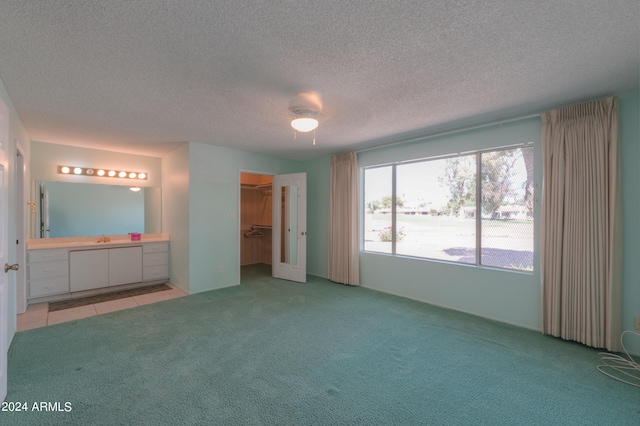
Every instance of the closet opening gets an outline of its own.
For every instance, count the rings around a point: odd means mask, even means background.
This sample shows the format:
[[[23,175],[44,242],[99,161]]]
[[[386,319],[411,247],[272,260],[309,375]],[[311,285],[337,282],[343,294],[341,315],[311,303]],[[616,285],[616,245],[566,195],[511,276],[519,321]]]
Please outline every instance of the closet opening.
[[[244,275],[256,275],[272,276],[272,204],[273,196],[272,192],[273,176],[246,172],[240,172],[240,264],[241,282]]]

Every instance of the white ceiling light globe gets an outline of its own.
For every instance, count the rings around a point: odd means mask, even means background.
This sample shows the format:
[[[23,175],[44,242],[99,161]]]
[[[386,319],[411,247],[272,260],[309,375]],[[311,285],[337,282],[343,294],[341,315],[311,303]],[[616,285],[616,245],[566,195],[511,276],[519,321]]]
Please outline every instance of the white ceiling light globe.
[[[292,119],[291,125],[296,131],[303,132],[309,132],[316,129],[318,126],[318,121],[315,119],[307,117],[303,117],[299,118]]]

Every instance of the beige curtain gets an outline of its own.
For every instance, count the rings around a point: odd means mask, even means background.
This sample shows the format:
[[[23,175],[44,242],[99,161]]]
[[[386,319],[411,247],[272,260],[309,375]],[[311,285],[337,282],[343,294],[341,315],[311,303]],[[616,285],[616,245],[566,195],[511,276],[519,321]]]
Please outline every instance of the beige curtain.
[[[610,98],[546,112],[542,116],[543,130],[542,137],[544,182],[543,187],[541,249],[543,312],[543,332],[564,339],[577,341],[593,347],[616,351],[620,349],[621,317],[621,208],[619,199],[618,140],[618,98]]]
[[[336,282],[351,285],[359,285],[359,252],[358,229],[358,192],[357,187],[358,175],[357,156],[355,152],[333,155],[331,159],[331,177],[330,184],[328,258],[329,279]]]

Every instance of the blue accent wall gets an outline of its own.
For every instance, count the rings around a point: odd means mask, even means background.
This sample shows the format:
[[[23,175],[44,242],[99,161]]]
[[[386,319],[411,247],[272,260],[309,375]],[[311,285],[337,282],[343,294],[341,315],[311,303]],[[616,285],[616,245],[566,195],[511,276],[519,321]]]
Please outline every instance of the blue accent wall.
[[[534,273],[527,273],[402,257],[397,257],[383,254],[360,252],[361,286],[398,295],[532,329],[540,329],[541,317],[539,254],[540,189],[542,180],[541,153],[541,121],[537,117],[499,125],[491,126],[384,148],[362,152],[358,156],[359,167],[364,167],[395,162],[533,142],[535,155],[535,207]],[[363,210],[362,189],[361,184],[360,210]]]
[[[323,157],[321,158],[307,161],[303,163],[303,168],[307,175],[307,232],[308,236],[307,257],[307,273],[326,278],[328,275],[328,232],[329,210],[330,183],[331,161],[331,157]]]
[[[542,176],[540,119],[536,117],[472,130],[359,153],[359,167],[529,142],[534,142],[535,158],[535,219],[534,274],[360,252],[361,283],[365,287],[414,299],[536,330],[541,330],[541,288],[539,263],[540,203]],[[308,180],[308,233],[307,270],[309,274],[326,277],[328,269],[328,214],[330,179],[330,156],[301,162],[197,143],[189,143],[189,194],[184,206],[176,205],[188,226],[189,293],[239,284],[237,231],[239,170],[271,173],[307,172]],[[640,252],[640,123],[640,91],[620,95],[620,142],[624,231],[623,250],[623,293],[622,320],[624,329],[633,329],[633,318],[640,315],[640,263],[636,258]],[[640,342],[627,345],[633,352],[640,353]],[[169,231],[173,239],[186,230],[177,228]],[[163,179],[172,180],[171,170],[163,170]],[[223,272],[218,272],[218,266],[223,266]]]
[[[640,317],[640,91],[633,91],[619,96],[620,153],[623,229],[622,289],[622,330],[634,330],[634,317]],[[626,348],[636,354],[640,354],[640,338],[625,340]]]
[[[189,205],[180,207],[188,217],[189,253],[189,293],[195,293],[239,284],[239,219],[240,171],[250,171],[271,174],[279,174],[301,172],[301,162],[195,142],[189,142]],[[172,239],[175,232],[171,229]]]

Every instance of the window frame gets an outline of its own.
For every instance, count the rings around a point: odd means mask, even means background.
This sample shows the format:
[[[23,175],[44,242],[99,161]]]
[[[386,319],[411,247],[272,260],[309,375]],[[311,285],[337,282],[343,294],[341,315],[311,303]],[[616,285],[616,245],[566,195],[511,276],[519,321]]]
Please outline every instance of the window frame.
[[[361,252],[413,259],[424,261],[446,263],[456,265],[483,268],[532,275],[537,272],[534,263],[531,270],[509,268],[482,264],[482,214],[478,214],[482,207],[482,181],[480,177],[482,173],[482,154],[528,147],[535,151],[535,142],[527,142],[453,153],[392,162],[362,167],[362,182],[363,206],[361,213],[362,223],[360,232]],[[474,155],[476,164],[475,201],[475,263],[468,263],[427,257],[397,254],[396,238],[397,222],[396,198],[397,194],[397,166],[454,158]],[[391,167],[391,184],[392,188],[391,201],[391,252],[378,251],[365,248],[365,229],[366,199],[366,170]],[[536,215],[532,211],[532,225],[535,230],[536,222]],[[535,252],[535,242],[531,252]]]

